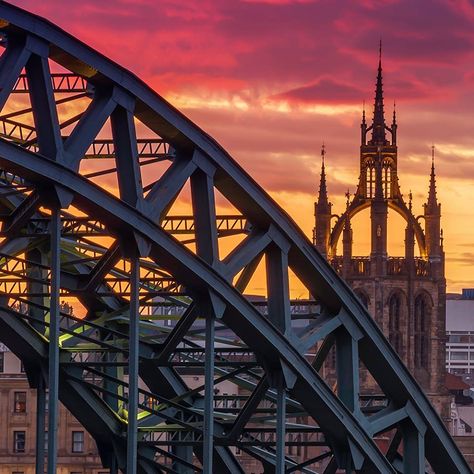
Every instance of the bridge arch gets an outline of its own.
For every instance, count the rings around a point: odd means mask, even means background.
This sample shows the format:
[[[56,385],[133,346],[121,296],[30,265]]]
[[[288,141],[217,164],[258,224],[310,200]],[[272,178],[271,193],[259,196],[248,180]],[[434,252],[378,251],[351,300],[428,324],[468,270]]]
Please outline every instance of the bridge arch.
[[[3,218],[0,267],[4,275],[14,275],[22,284],[0,287],[0,340],[25,362],[31,384],[40,392],[49,384],[51,414],[61,399],[97,441],[104,466],[132,473],[186,471],[234,473],[243,471],[243,463],[231,448],[242,450],[268,471],[304,471],[311,462],[329,461],[329,468],[388,473],[423,465],[426,459],[437,472],[469,472],[466,463],[428,401],[356,296],[349,290],[293,222],[217,142],[130,73],[45,20],[5,3],[0,3],[1,28],[6,47],[0,63],[0,109],[14,92],[28,93],[35,126],[18,125],[31,132],[27,139],[7,134],[0,139],[0,181],[9,191],[0,195]],[[237,209],[245,238],[223,259],[219,259],[219,239],[223,234],[215,202],[216,189]],[[362,361],[384,392],[388,407],[375,422],[359,403],[358,363]],[[78,87],[89,101],[67,137],[61,135],[66,126],[57,112],[58,93],[73,93]],[[313,298],[308,303],[307,324],[303,328],[291,317],[288,284],[290,270],[302,281]],[[187,231],[192,243],[176,238],[182,230],[164,223],[173,220],[170,209],[188,183],[194,210]],[[80,166],[89,155],[111,160],[119,194],[113,195]],[[303,428],[321,452],[314,458],[298,459],[285,449],[299,428],[292,419],[303,416],[307,421]],[[262,259],[266,262],[266,310],[245,296],[244,290]],[[401,423],[409,434],[404,441],[405,458],[396,450],[384,451],[373,439],[380,433],[397,431]],[[337,349],[338,384],[333,392],[319,371],[334,341]],[[140,170],[143,158],[170,163],[158,180],[143,185]],[[175,307],[177,324],[171,328],[158,324],[159,314],[142,312],[150,302]],[[215,384],[230,379],[243,393],[238,406],[215,397]],[[82,319],[60,310],[60,294],[78,300],[87,310]],[[179,370],[190,365],[203,377],[203,387],[191,388]],[[136,119],[157,136],[151,142],[137,136]],[[49,469],[54,472],[54,435],[49,430]],[[55,63],[70,71],[59,82],[50,67]],[[270,408],[271,416],[258,417],[259,403]],[[110,139],[98,134],[110,120]],[[128,360],[129,377],[123,377],[124,360]],[[33,259],[26,256],[33,248],[41,254]],[[401,407],[394,419],[390,407]],[[149,154],[143,145],[157,147]],[[100,243],[103,237],[109,239],[108,247]],[[89,383],[94,373],[100,383]],[[316,357],[309,349],[320,347]],[[137,387],[139,377],[146,388]]]

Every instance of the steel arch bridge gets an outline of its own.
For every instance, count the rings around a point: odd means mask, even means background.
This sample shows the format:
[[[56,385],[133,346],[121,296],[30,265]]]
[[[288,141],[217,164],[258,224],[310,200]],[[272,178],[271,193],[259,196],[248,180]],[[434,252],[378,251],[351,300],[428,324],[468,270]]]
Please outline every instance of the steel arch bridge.
[[[1,1],[0,10],[1,57],[0,62],[0,202],[1,221],[0,264],[0,339],[23,361],[30,384],[38,393],[36,472],[44,471],[45,395],[49,393],[47,472],[56,473],[56,457],[58,400],[66,406],[95,439],[103,464],[113,472],[142,473],[244,473],[244,462],[254,462],[266,473],[318,472],[409,473],[467,473],[471,471],[428,400],[364,308],[288,216],[215,141],[132,74],[47,21]],[[305,285],[311,298],[295,307],[289,296],[290,277]],[[369,372],[380,391],[376,397],[360,396],[361,371]],[[243,296],[252,279],[260,279],[266,291],[263,302]],[[325,382],[324,361],[330,352],[336,359],[336,384]],[[235,388],[233,395],[219,392],[225,382]],[[179,213],[181,203],[189,203],[189,213]],[[294,454],[302,446],[306,454]],[[219,209],[232,210],[221,215]]]

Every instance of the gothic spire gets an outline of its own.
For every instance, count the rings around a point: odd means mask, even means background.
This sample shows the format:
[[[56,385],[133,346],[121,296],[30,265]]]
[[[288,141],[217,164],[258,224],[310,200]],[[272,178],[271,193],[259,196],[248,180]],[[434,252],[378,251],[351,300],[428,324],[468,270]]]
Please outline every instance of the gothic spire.
[[[426,208],[427,213],[434,214],[438,213],[438,205],[436,193],[436,180],[434,160],[435,148],[433,144],[432,149],[432,158],[430,178],[429,190],[427,203]]]
[[[372,135],[372,144],[385,144],[385,121],[384,116],[383,93],[382,68],[381,58],[382,52],[382,43],[380,39],[379,52],[379,61],[377,79],[376,85],[375,98]]]
[[[362,121],[361,124],[361,145],[366,145],[367,126],[365,108],[365,101],[363,101]]]
[[[324,142],[321,148],[321,156],[322,160],[320,181],[319,190],[318,200],[317,205],[319,212],[323,212],[330,208],[330,204],[328,198],[326,183],[325,162],[325,154],[326,152]]]

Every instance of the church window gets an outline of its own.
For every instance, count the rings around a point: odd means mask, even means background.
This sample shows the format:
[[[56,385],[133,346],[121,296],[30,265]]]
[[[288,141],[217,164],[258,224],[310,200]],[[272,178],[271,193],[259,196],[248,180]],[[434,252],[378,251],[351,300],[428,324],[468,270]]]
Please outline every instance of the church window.
[[[383,194],[385,199],[391,198],[391,167],[389,164],[384,164],[383,171]]]
[[[428,369],[429,363],[429,336],[428,338],[430,309],[427,299],[424,295],[419,295],[415,300],[414,328],[415,362],[416,367]]]
[[[369,301],[367,296],[364,292],[355,290],[355,293],[358,298],[365,308],[368,308],[369,304]],[[363,264],[363,262],[359,262],[359,266],[361,264]],[[362,273],[362,272],[363,271],[359,272]]]
[[[367,198],[373,198],[375,194],[375,169],[373,165],[369,164],[366,169],[366,194]]]
[[[389,300],[389,340],[396,352],[400,354],[402,347],[401,317],[401,299],[399,294],[393,294]]]

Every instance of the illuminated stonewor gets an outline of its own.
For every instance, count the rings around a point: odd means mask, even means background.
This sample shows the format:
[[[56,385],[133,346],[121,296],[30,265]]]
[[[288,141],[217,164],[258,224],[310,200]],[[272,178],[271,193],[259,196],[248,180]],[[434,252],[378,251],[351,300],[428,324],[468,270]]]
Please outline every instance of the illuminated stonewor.
[[[361,301],[368,309],[394,348],[423,388],[445,421],[450,420],[449,399],[445,386],[445,326],[446,296],[445,259],[440,221],[441,215],[441,205],[437,202],[433,146],[428,198],[422,215],[417,217],[413,214],[411,192],[407,205],[401,192],[398,178],[397,125],[395,109],[391,125],[385,123],[382,81],[382,66],[380,57],[376,85],[373,122],[368,127],[364,109],[361,127],[360,166],[359,184],[353,196],[347,195],[346,210],[339,216],[333,215],[327,192],[323,147],[322,156],[323,160],[318,200],[315,205],[314,245],[353,289]],[[370,233],[371,251],[367,256],[353,256],[353,232],[350,220],[366,209],[370,209],[370,228],[363,231]],[[388,255],[388,210],[402,216],[406,224],[405,233],[405,255],[401,257]],[[342,251],[338,256],[337,248],[342,239]],[[371,384],[368,379],[363,388],[369,389]],[[415,256],[415,243],[419,250],[419,256]]]
[[[31,388],[37,392],[38,405],[35,420],[21,428],[28,440],[35,425],[36,472],[45,472],[45,415],[47,419],[47,473],[55,474],[65,467],[57,464],[59,400],[94,438],[102,464],[112,473],[246,473],[249,458],[257,473],[314,472],[419,473],[429,466],[438,473],[466,473],[470,470],[429,402],[363,306],[292,221],[220,146],[217,142],[130,73],[45,20],[2,2],[0,6],[0,26],[3,50],[0,63],[0,207],[2,240],[0,244],[0,341],[22,360]],[[375,398],[359,396],[362,363],[383,392]],[[312,297],[309,301],[292,303],[289,296],[289,277],[298,279]],[[336,384],[327,384],[322,368],[331,348],[335,345]],[[264,297],[250,298],[245,289],[263,275]],[[376,444],[380,434],[390,438],[388,447]],[[226,215],[219,215],[220,202],[225,202]]]

